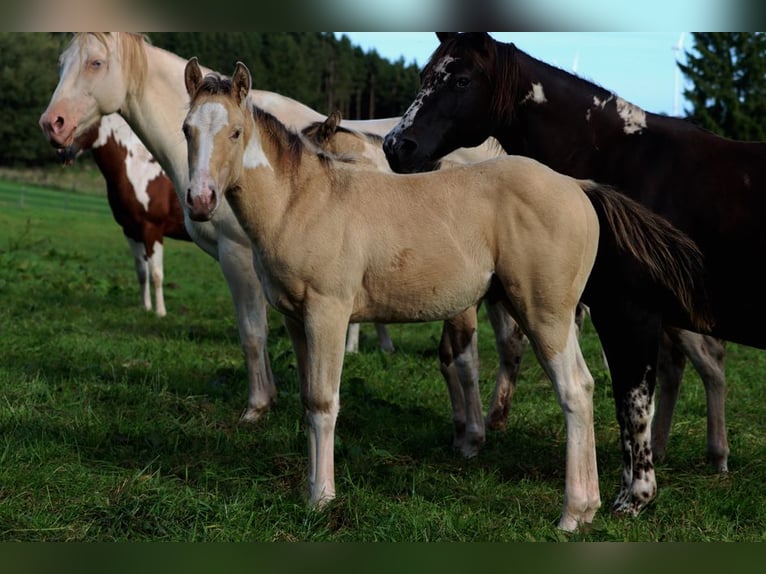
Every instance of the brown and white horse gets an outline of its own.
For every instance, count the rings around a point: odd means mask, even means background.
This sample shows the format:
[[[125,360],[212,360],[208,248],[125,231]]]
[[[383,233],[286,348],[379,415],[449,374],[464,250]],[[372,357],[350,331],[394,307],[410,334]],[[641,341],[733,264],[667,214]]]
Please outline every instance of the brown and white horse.
[[[511,156],[427,174],[399,175],[348,165],[306,146],[299,135],[252,103],[250,71],[239,61],[230,80],[214,74],[205,76],[194,58],[186,65],[185,84],[192,102],[182,128],[188,144],[189,170],[188,209],[191,217],[206,221],[227,204],[252,242],[253,259],[268,301],[284,315],[296,355],[309,441],[308,483],[311,503],[321,506],[335,497],[333,444],[344,352],[344,335],[348,321],[411,322],[440,320],[457,321],[461,342],[458,365],[474,372],[469,342],[475,335],[475,305],[484,295],[501,301],[523,329],[553,386],[565,417],[567,432],[565,495],[559,526],[567,531],[591,522],[600,504],[592,410],[593,380],[579,350],[574,313],[599,250],[625,263],[622,268],[635,288],[650,290],[688,321],[705,328],[704,271],[695,245],[666,222],[608,187],[562,175],[529,158]],[[476,372],[465,396],[477,395]]]
[[[74,160],[80,153],[91,150],[95,162],[105,179],[108,200],[114,219],[121,227],[133,254],[136,272],[141,292],[141,301],[146,310],[152,310],[150,279],[154,289],[156,315],[166,316],[163,288],[164,272],[164,236],[185,241],[192,241],[184,225],[184,212],[171,181],[125,121],[117,113],[102,117],[100,122],[77,139],[74,144],[60,151],[60,157],[68,163]]]

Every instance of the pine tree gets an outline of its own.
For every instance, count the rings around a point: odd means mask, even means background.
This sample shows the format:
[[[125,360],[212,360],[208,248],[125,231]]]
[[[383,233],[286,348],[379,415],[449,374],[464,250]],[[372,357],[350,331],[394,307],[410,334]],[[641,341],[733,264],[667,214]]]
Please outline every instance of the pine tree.
[[[687,65],[678,64],[681,71],[693,84],[693,88],[683,91],[693,108],[687,111],[687,117],[695,123],[720,135],[740,140],[766,140],[766,33],[693,33],[693,49],[686,52]]]

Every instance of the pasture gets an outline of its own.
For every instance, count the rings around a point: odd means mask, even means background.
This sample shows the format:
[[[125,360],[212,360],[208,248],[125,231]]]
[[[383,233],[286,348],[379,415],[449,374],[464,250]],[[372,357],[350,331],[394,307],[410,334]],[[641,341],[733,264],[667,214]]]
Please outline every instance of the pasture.
[[[346,357],[335,446],[338,498],[322,513],[305,507],[306,442],[293,353],[279,314],[270,313],[269,353],[278,388],[278,404],[257,425],[243,426],[237,422],[247,400],[246,376],[231,299],[218,264],[194,244],[168,240],[165,249],[166,318],[141,310],[129,250],[104,198],[0,181],[0,450],[0,541],[34,541],[762,541],[766,540],[766,442],[763,431],[765,353],[730,343],[727,358],[727,418],[731,451],[729,475],[717,475],[705,460],[705,394],[695,372],[687,368],[665,462],[657,464],[658,498],[635,519],[616,518],[609,507],[619,487],[621,464],[614,405],[598,342],[588,321],[580,343],[596,382],[594,405],[602,507],[591,529],[568,536],[556,529],[564,476],[565,424],[550,383],[528,350],[506,432],[490,432],[480,456],[466,461],[453,451],[449,402],[436,355],[441,323],[389,326],[397,351],[393,356],[379,352],[371,325],[362,326],[361,353]],[[485,407],[493,386],[496,359],[492,334],[482,310],[479,337],[482,395]]]

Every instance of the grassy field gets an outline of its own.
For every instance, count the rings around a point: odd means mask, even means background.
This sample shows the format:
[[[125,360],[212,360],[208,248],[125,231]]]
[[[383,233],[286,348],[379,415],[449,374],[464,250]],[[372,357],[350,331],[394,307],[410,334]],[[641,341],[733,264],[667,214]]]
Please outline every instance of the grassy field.
[[[621,465],[610,385],[592,328],[588,323],[581,344],[596,381],[595,404],[598,459],[603,507],[590,530],[566,536],[555,529],[563,498],[565,432],[563,419],[550,385],[530,353],[526,357],[507,432],[490,433],[481,456],[468,462],[452,451],[450,411],[435,352],[440,324],[392,325],[390,330],[398,349],[391,357],[377,351],[372,327],[363,327],[362,352],[346,359],[335,448],[338,498],[326,512],[309,511],[305,504],[306,445],[293,353],[279,315],[272,313],[269,352],[279,388],[279,402],[260,424],[248,427],[237,423],[246,401],[245,374],[230,297],[216,262],[192,244],[166,241],[165,262],[167,317],[161,319],[142,310],[129,249],[103,197],[0,181],[0,520],[0,541],[62,541],[763,541],[766,537],[766,443],[763,428],[765,353],[731,344],[727,359],[730,474],[717,476],[705,460],[705,393],[696,374],[687,371],[666,460],[658,466],[659,498],[636,519],[617,518],[609,510],[618,489]],[[480,335],[482,393],[486,404],[494,382],[495,348],[486,319],[482,321]]]

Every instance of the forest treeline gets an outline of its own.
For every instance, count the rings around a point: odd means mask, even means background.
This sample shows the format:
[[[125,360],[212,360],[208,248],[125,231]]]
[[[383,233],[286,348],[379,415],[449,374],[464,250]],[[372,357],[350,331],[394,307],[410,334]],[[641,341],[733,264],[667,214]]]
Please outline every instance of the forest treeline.
[[[346,119],[368,119],[401,115],[417,92],[419,81],[419,67],[403,60],[391,62],[374,51],[366,51],[352,44],[347,36],[336,37],[332,32],[166,32],[147,34],[149,42],[186,58],[197,55],[202,65],[229,74],[237,60],[243,61],[252,72],[254,87],[279,93],[293,98],[323,113],[339,110]],[[45,141],[38,126],[38,120],[58,82],[58,56],[70,41],[72,35],[61,33],[22,33],[0,32],[0,166],[39,165],[57,161],[52,149]]]
[[[353,44],[347,36],[336,37],[333,32],[166,32],[147,35],[152,43],[186,58],[197,56],[202,65],[229,74],[237,60],[245,62],[251,71],[255,87],[289,96],[323,113],[339,110],[347,119],[367,119],[402,115],[418,91],[419,67],[403,60],[392,62],[371,51],[366,52]],[[683,91],[688,104],[682,113],[691,121],[720,135],[743,140],[766,140],[766,33],[736,32],[732,33],[691,33],[692,48],[685,51],[686,64],[679,64],[680,71],[692,85]],[[24,33],[2,32],[0,36],[0,166],[35,166],[55,162],[57,157],[41,135],[38,120],[58,81],[58,57],[72,37],[64,33]]]

